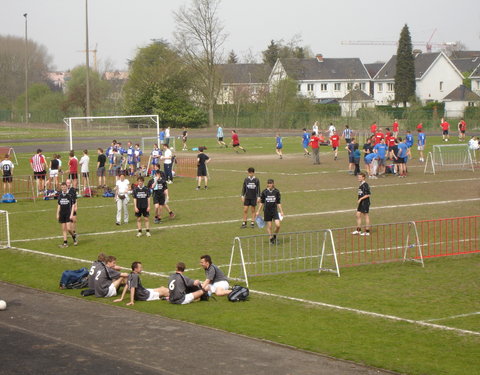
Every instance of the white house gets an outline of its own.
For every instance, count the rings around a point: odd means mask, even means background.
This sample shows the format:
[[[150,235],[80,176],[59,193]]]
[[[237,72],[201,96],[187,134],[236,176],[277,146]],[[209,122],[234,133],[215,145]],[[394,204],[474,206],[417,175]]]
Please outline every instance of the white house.
[[[445,104],[445,117],[455,117],[459,118],[464,116],[464,112],[466,107],[471,106],[480,106],[480,96],[473,92],[467,87],[463,85],[460,85],[447,95],[443,100]]]
[[[480,64],[472,73],[469,77],[471,80],[471,87],[473,92],[479,95],[480,95]]]
[[[416,95],[424,104],[431,101],[440,101],[451,91],[463,83],[463,76],[459,70],[442,51],[437,53],[422,53],[415,55],[415,63]],[[374,97],[376,105],[387,105],[394,100],[395,93],[394,80],[396,69],[397,56],[395,54],[382,68],[374,77]]]
[[[309,98],[317,102],[322,103],[341,99],[349,92],[354,89],[359,89],[368,94],[370,91],[370,77],[365,67],[359,58],[325,58],[319,53],[315,58],[281,58],[276,61],[269,78],[270,87],[274,86],[278,82],[283,79],[289,78],[297,81],[297,87],[298,95]]]
[[[262,97],[268,90],[268,79],[271,69],[268,64],[220,64],[216,66],[218,74],[221,80],[221,86],[220,91],[217,97],[217,104],[231,104],[240,102],[256,102],[261,101]]]
[[[341,108],[341,115],[344,117],[357,117],[357,111],[362,108],[375,108],[375,103],[373,97],[372,97],[361,90],[357,89],[351,91],[344,97],[339,101]]]

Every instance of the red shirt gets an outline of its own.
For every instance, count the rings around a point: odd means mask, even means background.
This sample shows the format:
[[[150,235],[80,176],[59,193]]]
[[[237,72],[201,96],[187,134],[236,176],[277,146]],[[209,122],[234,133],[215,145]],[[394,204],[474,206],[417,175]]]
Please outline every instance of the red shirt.
[[[74,157],[75,158],[71,158],[68,163],[69,167],[69,173],[74,174],[78,173],[78,160]]]
[[[239,139],[238,134],[234,133],[233,132],[232,137],[233,145],[238,145],[239,143]]]
[[[43,155],[39,154],[35,154],[30,160],[31,165],[34,172],[41,172],[45,171],[45,159]]]
[[[459,130],[461,131],[465,131],[466,129],[466,122],[463,120],[462,119],[459,123]]]
[[[387,138],[391,136],[392,136],[392,132],[388,131],[385,133],[385,138]]]
[[[379,132],[375,134],[375,145],[380,143],[383,138],[385,138],[384,134]]]
[[[376,133],[377,127],[377,125],[376,124],[372,124],[370,128],[370,130],[372,134]]]
[[[423,127],[424,126],[420,123],[415,127],[418,129],[422,129]]]
[[[340,138],[339,135],[335,134],[330,137],[331,145],[333,147],[339,147],[339,142]]]
[[[395,144],[395,137],[391,136],[387,136],[386,138],[386,142],[389,147],[393,147]]]
[[[393,125],[393,132],[398,132],[399,128],[399,126],[398,122],[394,122]]]
[[[449,123],[445,121],[446,122],[441,123],[442,130],[446,131],[447,130],[449,129],[450,125]]]
[[[312,136],[310,139],[310,144],[313,150],[314,149],[319,148],[319,143],[320,139],[316,136]]]

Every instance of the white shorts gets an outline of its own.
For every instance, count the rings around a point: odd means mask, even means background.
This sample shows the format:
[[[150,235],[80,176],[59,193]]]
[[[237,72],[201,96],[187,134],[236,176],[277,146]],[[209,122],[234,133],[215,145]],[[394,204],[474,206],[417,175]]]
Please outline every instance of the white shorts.
[[[111,284],[110,284],[108,292],[106,296],[104,297],[107,298],[112,297],[117,295],[117,291],[113,283]]]
[[[183,300],[182,305],[188,304],[194,301],[195,298],[194,297],[192,293],[188,293],[190,294],[186,294],[185,297],[184,302]]]
[[[215,294],[218,287],[225,289],[223,290],[227,290],[229,289],[229,285],[228,281],[224,280],[215,283],[211,285],[210,286],[210,291]]]
[[[59,170],[50,170],[50,174],[49,175],[51,178],[56,177],[58,177],[59,173]]]
[[[149,293],[149,296],[146,301],[150,301],[159,300],[160,298],[160,296],[158,292],[157,292],[153,289],[147,289]]]
[[[417,148],[419,151],[423,151],[424,150],[424,146],[417,146]]]

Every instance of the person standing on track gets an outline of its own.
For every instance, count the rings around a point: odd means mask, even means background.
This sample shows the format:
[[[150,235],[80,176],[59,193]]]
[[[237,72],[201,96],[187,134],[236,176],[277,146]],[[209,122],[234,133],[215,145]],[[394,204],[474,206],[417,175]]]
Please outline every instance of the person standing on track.
[[[361,172],[357,176],[360,183],[358,190],[358,196],[357,201],[358,205],[356,215],[356,220],[357,226],[356,230],[352,232],[353,235],[370,236],[370,221],[369,217],[370,197],[371,194],[369,185],[366,181],[366,177],[365,173]],[[365,230],[363,233],[361,228],[362,222],[362,216],[365,220]]]

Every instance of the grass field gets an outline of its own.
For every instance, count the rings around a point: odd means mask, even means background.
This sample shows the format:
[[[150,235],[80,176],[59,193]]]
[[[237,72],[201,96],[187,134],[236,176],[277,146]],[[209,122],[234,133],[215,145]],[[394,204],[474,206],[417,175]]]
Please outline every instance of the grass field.
[[[343,268],[341,277],[313,272],[257,277],[250,280],[251,298],[248,303],[232,304],[223,299],[186,306],[171,305],[164,302],[135,304],[135,309],[273,341],[337,357],[409,374],[480,374],[480,254],[468,255],[425,260],[425,269],[416,264],[392,263]],[[19,248],[92,261],[100,251],[117,256],[120,265],[127,267],[135,260],[142,261],[146,271],[164,275],[173,272],[176,261],[184,261],[189,269],[187,276],[202,279],[198,256],[208,252],[216,264],[227,266],[234,236],[265,233],[259,229],[241,229],[241,186],[247,167],[254,166],[263,185],[272,177],[282,194],[282,203],[286,216],[282,224],[282,232],[354,226],[357,179],[347,174],[347,154],[343,150],[335,162],[329,148],[321,148],[321,166],[312,166],[311,159],[303,157],[299,138],[289,137],[284,138],[284,159],[280,160],[274,153],[274,137],[241,137],[242,145],[247,148],[247,153],[236,154],[230,149],[218,149],[214,139],[190,139],[190,147],[206,145],[211,158],[209,190],[196,191],[194,179],[178,178],[170,188],[170,206],[178,216],[154,227],[151,238],[136,238],[133,210],[130,206],[130,224],[115,226],[115,205],[112,198],[80,198],[78,216],[79,246],[60,249],[60,229],[55,220],[56,201],[20,201],[15,204],[0,206],[10,212],[12,246]],[[376,224],[472,215],[478,215],[480,206],[480,177],[470,171],[454,171],[425,175],[414,150],[414,158],[409,165],[410,177],[403,179],[392,177],[369,181],[372,191],[372,223]],[[58,258],[11,249],[0,251],[0,280],[76,296],[80,292],[57,290],[61,271],[89,265],[76,260]],[[148,288],[166,284],[166,278],[144,274],[143,281]],[[20,165],[15,171],[17,175],[30,173],[26,154],[19,154]],[[440,141],[440,137],[428,137],[429,146]],[[91,141],[92,156],[96,147],[107,147]],[[99,302],[112,304],[113,298]]]

